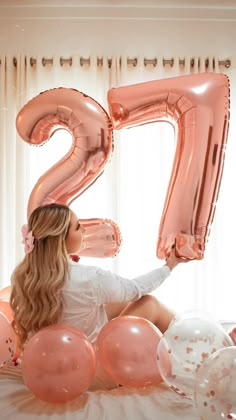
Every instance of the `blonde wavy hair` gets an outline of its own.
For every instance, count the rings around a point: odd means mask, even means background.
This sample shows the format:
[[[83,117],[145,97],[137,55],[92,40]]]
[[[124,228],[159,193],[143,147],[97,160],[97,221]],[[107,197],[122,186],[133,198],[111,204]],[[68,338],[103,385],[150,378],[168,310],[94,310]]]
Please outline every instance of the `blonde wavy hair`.
[[[53,203],[48,205],[42,206],[35,209],[29,218],[28,227],[32,231],[34,238],[34,248],[30,253],[26,254],[23,260],[15,269],[12,275],[12,289],[10,299],[10,305],[13,311],[14,317],[12,325],[19,339],[19,345],[22,351],[25,344],[31,333],[32,335],[42,328],[60,322],[63,314],[63,303],[62,290],[68,276],[69,264],[69,257],[66,248],[65,241],[70,225],[71,212],[67,206]]]

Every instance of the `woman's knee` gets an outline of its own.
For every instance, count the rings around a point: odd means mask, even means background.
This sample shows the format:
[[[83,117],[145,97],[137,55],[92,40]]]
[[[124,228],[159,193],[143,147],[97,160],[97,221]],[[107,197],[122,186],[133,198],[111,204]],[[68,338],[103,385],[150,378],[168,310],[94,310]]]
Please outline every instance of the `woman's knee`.
[[[147,295],[141,297],[140,299],[140,303],[144,305],[149,307],[151,310],[151,308],[155,308],[155,309],[159,307],[160,305],[160,303],[156,297],[152,295],[147,294]]]
[[[130,315],[139,316],[147,319],[151,321],[151,322],[155,322],[156,317],[157,315],[160,311],[160,306],[159,302],[154,296],[150,295],[147,295],[143,296],[139,299],[129,304],[125,310],[120,314],[123,315]]]

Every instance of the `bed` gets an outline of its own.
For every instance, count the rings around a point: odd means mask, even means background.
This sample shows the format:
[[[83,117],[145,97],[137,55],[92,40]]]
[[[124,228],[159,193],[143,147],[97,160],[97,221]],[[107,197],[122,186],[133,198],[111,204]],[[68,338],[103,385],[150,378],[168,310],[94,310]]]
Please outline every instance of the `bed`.
[[[119,387],[114,389],[106,390],[103,382],[95,382],[93,389],[86,392],[76,399],[69,403],[63,404],[51,404],[38,400],[28,389],[24,383],[20,364],[15,366],[13,362],[0,370],[0,418],[10,420],[32,420],[36,419],[45,420],[120,420],[128,419],[143,420],[175,420],[179,419],[198,420],[202,420],[192,400],[183,397],[167,387],[165,383],[144,388],[132,388]],[[231,331],[236,322],[221,322],[226,331]]]
[[[36,419],[44,420],[48,419],[53,420],[106,420],[110,419],[115,420],[127,419],[144,420],[154,419],[157,420],[166,420],[187,419],[191,420],[200,419],[196,409],[192,401],[182,397],[170,389],[163,383],[157,386],[148,387],[144,389],[133,389],[122,387],[110,390],[98,389],[91,391],[87,391],[78,398],[70,403],[53,405],[39,400],[34,397],[24,384],[20,366],[15,366],[12,364],[1,369],[0,374],[0,418],[3,419],[21,420]]]

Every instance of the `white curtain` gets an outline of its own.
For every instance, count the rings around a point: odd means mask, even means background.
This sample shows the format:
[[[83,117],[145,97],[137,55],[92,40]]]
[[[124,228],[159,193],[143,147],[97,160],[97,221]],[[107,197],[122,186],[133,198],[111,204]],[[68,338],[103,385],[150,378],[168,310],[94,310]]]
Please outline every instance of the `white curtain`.
[[[233,185],[236,171],[235,160],[235,126],[233,116],[236,108],[234,93],[236,83],[234,59],[229,70],[218,66],[218,57],[185,57],[185,65],[179,64],[179,57],[174,57],[173,63],[163,65],[163,57],[157,57],[157,65],[150,64],[144,65],[144,56],[139,56],[136,61],[129,62],[126,56],[108,58],[103,56],[103,63],[98,65],[96,56],[90,56],[90,63],[81,63],[81,57],[75,54],[70,61],[62,63],[59,56],[53,56],[51,61],[45,61],[42,56],[36,56],[33,64],[29,55],[21,54],[14,61],[12,56],[0,56],[0,108],[1,122],[0,126],[1,194],[1,266],[0,289],[8,285],[11,271],[23,255],[20,231],[21,225],[26,222],[26,214],[27,202],[31,191],[38,178],[64,155],[70,147],[72,139],[65,130],[58,132],[42,147],[34,147],[24,143],[16,133],[15,120],[18,111],[27,101],[41,92],[56,87],[72,87],[91,96],[108,110],[107,97],[108,88],[186,74],[208,71],[223,72],[229,75],[231,86],[231,122],[223,177],[214,220],[204,260],[179,265],[163,285],[154,294],[178,312],[196,309],[208,312],[219,319],[236,320],[234,308],[234,273],[233,269],[234,253],[234,233],[236,229],[235,216],[236,212]],[[82,218],[99,217],[113,219],[119,226],[122,232],[123,242],[120,252],[116,257],[109,259],[97,259],[83,258],[82,263],[99,265],[105,268],[111,269],[122,275],[131,277],[162,265],[163,261],[157,260],[156,255],[157,234],[175,150],[176,141],[172,127],[165,123],[156,123],[126,130],[114,132],[114,151],[112,157],[103,174],[93,185],[72,204],[71,208]],[[208,59],[208,68],[204,66]]]

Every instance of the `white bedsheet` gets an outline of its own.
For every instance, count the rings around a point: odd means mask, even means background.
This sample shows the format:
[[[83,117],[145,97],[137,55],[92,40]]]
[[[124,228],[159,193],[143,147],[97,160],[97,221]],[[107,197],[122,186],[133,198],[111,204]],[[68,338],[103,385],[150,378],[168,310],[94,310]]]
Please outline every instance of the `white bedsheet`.
[[[163,383],[158,386],[141,389],[129,389],[122,387],[107,391],[102,390],[88,391],[75,400],[69,403],[61,405],[53,405],[39,400],[34,397],[24,384],[20,366],[8,366],[0,370],[0,419],[25,420],[32,419],[49,420],[122,420],[126,419],[143,420],[174,420],[178,419],[199,420],[199,416],[193,402],[182,397],[170,390]]]

